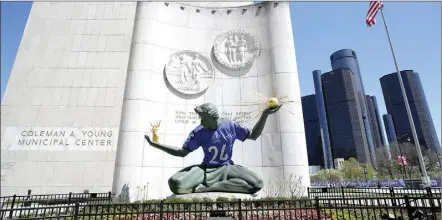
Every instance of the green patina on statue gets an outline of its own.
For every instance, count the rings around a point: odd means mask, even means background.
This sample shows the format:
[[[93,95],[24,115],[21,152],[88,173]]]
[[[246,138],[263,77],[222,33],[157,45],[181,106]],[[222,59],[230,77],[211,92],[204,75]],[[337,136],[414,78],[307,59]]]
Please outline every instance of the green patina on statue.
[[[183,157],[187,156],[191,152],[202,146],[205,155],[202,163],[184,168],[170,178],[168,182],[171,191],[176,194],[182,194],[208,192],[223,192],[253,194],[262,189],[263,185],[263,181],[258,175],[244,167],[233,163],[232,159],[233,145],[236,140],[245,141],[246,139],[255,140],[261,135],[267,119],[269,115],[278,111],[281,107],[281,105],[265,109],[254,127],[251,131],[234,121],[230,120],[220,119],[218,111],[215,105],[210,103],[206,103],[197,107],[193,110],[200,116],[201,124],[191,131],[182,148],[167,145],[152,141],[148,135],[144,137],[150,145],[174,156]]]

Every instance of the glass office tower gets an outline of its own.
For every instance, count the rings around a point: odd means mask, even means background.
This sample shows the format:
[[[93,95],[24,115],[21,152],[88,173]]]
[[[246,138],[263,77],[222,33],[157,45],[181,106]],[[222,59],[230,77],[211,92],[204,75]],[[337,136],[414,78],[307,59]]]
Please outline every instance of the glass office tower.
[[[306,141],[308,154],[308,158],[309,166],[319,166],[324,167],[324,160],[322,148],[322,143],[320,129],[320,125],[317,108],[316,99],[315,94],[301,97],[302,106],[304,123]]]
[[[370,154],[368,148],[367,139],[365,131],[360,100],[358,97],[358,93],[355,87],[357,86],[356,78],[350,69],[340,69],[322,74],[322,85],[329,129],[331,143],[333,154],[333,158],[342,158],[347,159],[354,156],[359,162],[365,163],[370,162]]]
[[[317,112],[319,119],[320,131],[323,149],[322,149],[324,161],[324,168],[333,168],[333,159],[330,141],[326,109],[324,101],[324,97],[323,93],[321,75],[321,71],[315,70],[313,73],[313,78],[316,96]]]
[[[419,141],[422,150],[436,150],[440,152],[440,145],[425,95],[419,75],[419,74],[411,70],[403,70],[401,74],[408,101]],[[393,121],[396,133],[396,137],[405,137],[410,138],[412,142],[414,142],[409,121],[406,110],[404,101],[401,90],[397,73],[391,73],[380,78],[380,80],[387,111],[391,116]]]
[[[384,126],[386,131],[387,137],[389,143],[393,143],[397,142],[396,132],[394,126],[393,119],[392,121],[392,116],[389,114],[384,114],[383,116]]]
[[[385,138],[382,124],[383,124],[381,119],[377,102],[377,100],[376,96],[371,96],[372,102],[373,102],[373,106],[375,109],[376,119],[378,127],[378,130],[379,132],[382,145],[387,146],[387,141],[386,143]]]
[[[381,135],[378,128],[379,127],[376,115],[376,111],[375,106],[372,99],[370,95],[366,95],[365,98],[366,98],[367,108],[370,120],[370,125],[372,129],[372,133],[373,141],[375,148],[378,148],[383,146],[383,144],[381,140]]]
[[[331,64],[332,70],[345,69],[350,69],[354,75],[355,83],[355,88],[357,96],[359,100],[364,127],[364,130],[366,134],[368,147],[369,149],[369,153],[371,160],[372,164],[376,167],[376,157],[375,153],[372,133],[372,129],[370,125],[370,117],[368,113],[367,105],[365,99],[365,92],[360,71],[359,65],[356,54],[353,50],[349,49],[344,49],[334,52],[330,57]]]

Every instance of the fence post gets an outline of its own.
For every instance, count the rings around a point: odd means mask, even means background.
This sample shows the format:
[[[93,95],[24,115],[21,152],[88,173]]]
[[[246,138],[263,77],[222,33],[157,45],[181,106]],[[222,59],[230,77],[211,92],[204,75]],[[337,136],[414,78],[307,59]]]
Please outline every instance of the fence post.
[[[396,197],[395,196],[394,188],[390,186],[389,188],[390,192],[390,196],[392,197]]]
[[[436,216],[437,211],[435,211],[435,205],[434,203],[433,196],[432,192],[431,187],[427,187],[426,190],[427,188],[427,195],[429,198],[429,202],[431,213],[432,215]]]
[[[391,199],[392,197],[392,205],[395,206],[396,205],[396,201],[395,197],[394,188],[390,186],[389,188],[390,194]]]
[[[238,215],[238,219],[242,219],[242,203],[241,199],[238,199],[238,208],[239,206],[238,211],[239,211]]]
[[[112,193],[110,190],[108,193],[108,200],[110,204],[112,200]]]
[[[321,219],[320,208],[319,203],[319,199],[316,195],[315,200],[315,206],[317,215],[317,219]]]
[[[14,206],[16,199],[16,193],[15,195],[14,193],[13,198],[11,206],[11,209],[9,214],[9,218],[12,219],[13,215]]]
[[[79,204],[80,203],[76,202],[74,208],[74,213],[73,220],[78,220],[79,210]]]
[[[344,188],[345,187],[341,186],[341,192],[342,198],[345,198],[345,195]]]
[[[426,187],[427,195],[428,197],[432,197],[432,192],[431,187]]]
[[[69,192],[68,200],[68,204],[71,204],[72,192]]]
[[[343,204],[347,204],[347,200],[346,202],[345,197],[344,186],[341,185],[340,190],[341,188],[341,196],[343,200]]]
[[[410,202],[408,196],[409,195],[404,195],[406,210],[407,210],[407,214],[409,219],[413,219],[413,210],[411,208]]]
[[[160,203],[160,220],[164,219],[163,218],[163,212],[164,204],[164,200],[161,200]]]

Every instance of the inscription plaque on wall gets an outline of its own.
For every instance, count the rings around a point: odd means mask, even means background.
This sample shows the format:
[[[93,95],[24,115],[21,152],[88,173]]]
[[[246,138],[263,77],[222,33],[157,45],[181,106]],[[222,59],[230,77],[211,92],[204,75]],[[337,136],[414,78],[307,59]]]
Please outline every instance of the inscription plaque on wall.
[[[232,120],[236,121],[241,124],[245,124],[254,119],[252,112],[242,111],[233,112],[231,111],[221,111],[221,113],[220,117],[224,119]],[[174,119],[175,117],[175,123],[178,124],[192,124],[196,125],[200,124],[200,121],[199,117],[195,112],[191,111],[185,111],[177,110],[176,109]]]
[[[104,151],[116,149],[118,132],[118,128],[77,128],[55,127],[8,127],[5,129],[4,138],[1,148],[3,149],[16,150],[90,150],[100,150]]]

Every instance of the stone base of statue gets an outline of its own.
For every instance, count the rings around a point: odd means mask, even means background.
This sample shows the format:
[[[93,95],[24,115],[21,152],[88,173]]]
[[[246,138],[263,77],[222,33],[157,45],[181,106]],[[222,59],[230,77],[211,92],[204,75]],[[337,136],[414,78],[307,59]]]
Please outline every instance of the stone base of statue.
[[[212,200],[216,200],[216,199],[221,197],[223,198],[227,198],[233,200],[233,199],[250,200],[257,198],[257,196],[256,195],[248,194],[236,193],[216,192],[207,192],[203,193],[194,193],[177,195],[173,195],[167,198],[176,198],[188,200],[209,198]]]

